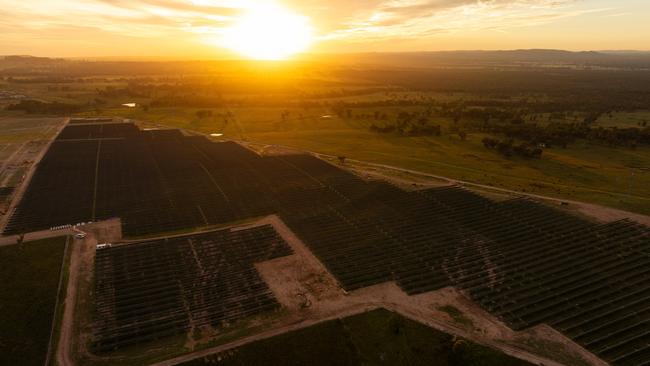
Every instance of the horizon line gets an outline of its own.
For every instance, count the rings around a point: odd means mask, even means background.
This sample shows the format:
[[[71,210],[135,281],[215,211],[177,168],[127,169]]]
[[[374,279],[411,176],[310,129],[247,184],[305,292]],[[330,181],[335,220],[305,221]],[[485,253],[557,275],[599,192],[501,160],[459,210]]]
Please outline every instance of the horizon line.
[[[126,55],[104,56],[49,56],[30,54],[0,54],[0,58],[17,57],[45,58],[54,60],[91,61],[152,61],[156,60],[169,61],[268,61],[272,62],[293,61],[299,61],[302,57],[319,56],[356,55],[396,55],[448,53],[479,52],[506,52],[529,51],[548,51],[563,52],[575,54],[594,53],[609,54],[613,53],[626,54],[650,54],[650,49],[645,50],[637,49],[613,49],[591,50],[573,50],[549,48],[515,48],[511,49],[462,49],[440,50],[398,51],[391,51],[337,52],[310,52],[297,54],[287,60],[255,60],[243,58],[235,58],[227,56],[197,57],[188,57],[168,55],[144,55],[132,56]]]

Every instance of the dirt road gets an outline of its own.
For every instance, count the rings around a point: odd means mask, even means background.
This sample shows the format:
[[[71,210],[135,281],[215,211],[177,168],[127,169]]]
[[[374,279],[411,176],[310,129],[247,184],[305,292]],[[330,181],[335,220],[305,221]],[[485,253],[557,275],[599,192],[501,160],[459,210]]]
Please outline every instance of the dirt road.
[[[88,267],[88,260],[92,261],[92,258],[97,241],[92,235],[88,235],[84,240],[74,240],[72,243],[72,249],[70,258],[68,284],[64,304],[64,310],[60,333],[58,346],[56,352],[56,359],[59,366],[72,366],[75,364],[71,355],[72,346],[75,339],[75,315],[77,304],[79,283],[84,270],[84,266]]]
[[[414,296],[409,296],[398,287],[396,283],[390,282],[364,288],[348,293],[342,290],[335,279],[290,229],[276,216],[270,216],[246,227],[271,224],[292,248],[295,254],[256,264],[258,271],[277,299],[288,312],[280,320],[276,319],[269,329],[219,346],[201,350],[155,364],[155,366],[170,366],[241,346],[245,344],[310,326],[328,320],[350,316],[378,308],[385,308],[444,332],[455,335],[498,349],[507,354],[539,365],[560,366],[561,364],[499,340],[514,340],[520,336],[532,336],[535,331],[516,332],[469,301],[453,287]],[[588,360],[594,365],[607,365],[597,358],[559,334],[547,332],[549,340],[566,346],[567,351]],[[473,327],[467,328],[455,322],[439,308],[445,305],[452,305],[459,309],[471,319]]]

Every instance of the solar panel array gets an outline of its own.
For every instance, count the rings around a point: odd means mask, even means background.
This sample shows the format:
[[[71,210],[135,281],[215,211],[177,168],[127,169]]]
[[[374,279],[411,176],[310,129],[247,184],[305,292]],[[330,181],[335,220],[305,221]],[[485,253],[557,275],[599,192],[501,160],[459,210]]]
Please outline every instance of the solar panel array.
[[[95,266],[95,292],[96,306],[95,335],[92,348],[97,352],[105,352],[174,335],[184,334],[193,329],[202,329],[208,325],[217,328],[225,323],[276,309],[280,306],[252,264],[291,254],[291,249],[278,235],[271,226],[262,226],[245,230],[232,231],[224,230],[201,234],[149,241],[97,250]]]
[[[545,321],[615,365],[638,365],[650,359],[649,293],[650,239],[647,227],[627,221],[599,225],[526,199],[496,202],[456,186],[408,192],[382,181],[367,181],[310,155],[294,155],[261,157],[234,143],[213,143],[201,137],[187,137],[176,131],[140,131],[136,128],[106,124],[102,126],[68,126],[52,145],[5,232],[12,233],[100,218],[121,217],[126,235],[137,235],[228,222],[277,212],[348,291],[394,279],[410,295],[454,285],[464,290],[474,300],[518,330]]]

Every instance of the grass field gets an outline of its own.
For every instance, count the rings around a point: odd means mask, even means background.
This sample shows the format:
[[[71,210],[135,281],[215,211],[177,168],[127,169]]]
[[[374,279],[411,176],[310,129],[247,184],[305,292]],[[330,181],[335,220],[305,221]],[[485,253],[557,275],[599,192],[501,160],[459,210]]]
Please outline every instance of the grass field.
[[[249,344],[233,350],[183,363],[182,366],[217,365],[418,365],[441,366],[456,365],[473,366],[500,366],[531,365],[526,362],[513,358],[488,348],[466,341],[456,339],[450,335],[438,331],[382,309],[342,319],[325,322],[311,327]]]
[[[636,149],[607,147],[578,141],[567,148],[545,149],[542,159],[507,158],[484,148],[481,141],[486,135],[471,132],[463,142],[456,134],[445,133],[438,137],[407,137],[390,134],[373,133],[368,129],[370,122],[362,119],[321,118],[332,113],[325,108],[296,109],[290,111],[292,116],[284,121],[280,118],[283,108],[245,108],[213,109],[213,117],[198,119],[195,109],[171,108],[153,108],[149,110],[118,108],[102,112],[109,114],[207,133],[222,133],[225,138],[291,146],[300,149],[400,167],[496,187],[568,199],[595,203],[650,215],[650,146],[641,146]],[[441,120],[433,122],[447,127],[449,121]],[[227,112],[231,115],[226,123],[224,116]]]
[[[43,365],[46,357],[58,288],[60,271],[64,254],[66,238],[60,237],[4,247],[0,248],[0,313],[0,365]]]

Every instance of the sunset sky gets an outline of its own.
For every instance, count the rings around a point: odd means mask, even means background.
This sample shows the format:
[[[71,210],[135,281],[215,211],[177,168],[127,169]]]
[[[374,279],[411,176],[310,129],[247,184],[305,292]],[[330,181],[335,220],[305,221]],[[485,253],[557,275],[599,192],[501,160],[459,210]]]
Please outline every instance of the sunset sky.
[[[0,0],[0,54],[23,54],[66,57],[145,56],[163,56],[173,58],[202,58],[229,57],[235,54],[253,54],[259,46],[275,47],[276,43],[250,40],[257,37],[296,38],[285,42],[283,53],[300,52],[414,51],[474,49],[550,48],[574,50],[632,49],[649,50],[650,43],[650,1],[644,0],[321,0],[42,0],[19,1]]]

